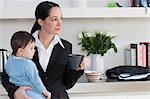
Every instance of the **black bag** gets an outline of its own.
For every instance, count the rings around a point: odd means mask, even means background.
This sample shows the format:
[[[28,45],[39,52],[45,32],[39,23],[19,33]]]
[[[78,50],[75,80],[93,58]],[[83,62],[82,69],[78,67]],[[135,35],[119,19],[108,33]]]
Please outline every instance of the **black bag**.
[[[115,80],[123,80],[127,81],[126,80],[130,81],[131,79],[131,81],[136,80],[149,80],[150,78],[150,68],[147,67],[135,66],[123,65],[125,66],[118,66],[111,69],[108,69],[106,72],[107,79],[110,80],[114,79]]]

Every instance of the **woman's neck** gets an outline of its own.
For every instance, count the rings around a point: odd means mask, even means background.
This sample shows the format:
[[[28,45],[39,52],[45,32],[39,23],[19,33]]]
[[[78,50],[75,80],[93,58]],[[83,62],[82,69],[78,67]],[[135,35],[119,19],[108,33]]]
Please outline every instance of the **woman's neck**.
[[[46,50],[52,41],[54,37],[54,35],[51,35],[47,33],[48,34],[40,32],[39,35],[39,39]]]

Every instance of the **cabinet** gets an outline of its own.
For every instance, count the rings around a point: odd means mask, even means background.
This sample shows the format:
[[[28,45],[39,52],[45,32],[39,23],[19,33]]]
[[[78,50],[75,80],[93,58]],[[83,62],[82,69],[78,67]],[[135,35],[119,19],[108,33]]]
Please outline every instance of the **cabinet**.
[[[82,99],[80,98],[85,99],[127,99],[127,97],[125,96],[115,96],[111,95],[113,96],[92,96],[78,97],[73,97],[69,99]],[[136,98],[131,98],[134,99],[138,99]],[[149,98],[145,98],[143,99],[147,99]]]
[[[133,81],[131,82],[107,82],[91,83],[76,83],[74,87],[68,90],[67,90],[69,94],[70,98],[71,99],[144,99],[150,99],[150,89],[149,85],[150,81]],[[1,84],[0,87],[0,99],[8,99],[7,94]]]
[[[127,94],[125,95],[118,95],[114,96],[116,95],[104,96],[92,96],[78,97],[72,97],[69,99],[82,99],[80,98],[85,99],[150,99],[150,95],[133,95]]]
[[[144,99],[142,98],[146,99],[149,99],[150,97],[149,92],[150,94],[149,85],[149,81],[135,81],[131,82],[110,82],[94,83],[80,83],[76,84],[73,88],[68,91],[69,95],[70,95],[71,99],[82,99],[80,98],[85,99]]]

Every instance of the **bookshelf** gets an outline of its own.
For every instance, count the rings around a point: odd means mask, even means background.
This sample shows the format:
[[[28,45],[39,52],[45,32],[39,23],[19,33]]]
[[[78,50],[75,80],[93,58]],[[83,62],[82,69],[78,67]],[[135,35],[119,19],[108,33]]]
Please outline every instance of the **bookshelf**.
[[[150,18],[150,8],[147,8],[147,13],[145,12],[145,8],[141,7],[136,8],[132,7],[131,9],[131,7],[115,8],[108,8],[103,7],[99,8],[62,8],[63,18]],[[7,7],[5,8],[0,8],[0,19],[33,19],[34,17],[34,9],[35,9],[34,7],[26,8],[27,7],[19,8],[19,9],[16,7]]]

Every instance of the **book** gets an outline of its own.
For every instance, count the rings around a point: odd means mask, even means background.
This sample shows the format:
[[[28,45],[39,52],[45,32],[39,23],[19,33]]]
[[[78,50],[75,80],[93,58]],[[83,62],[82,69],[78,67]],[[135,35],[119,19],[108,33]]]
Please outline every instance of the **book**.
[[[146,67],[146,45],[144,44],[139,44],[140,50],[139,54],[140,52],[139,59],[140,63],[139,66]]]
[[[131,65],[132,64],[131,53],[131,49],[125,49],[125,65]]]
[[[132,43],[130,44],[131,54],[131,58],[132,62],[131,60],[132,64],[133,65],[137,66],[138,64],[138,56],[137,58],[138,54],[138,50],[137,52],[138,48],[137,50],[137,44]]]
[[[145,51],[146,55],[145,58],[146,56],[146,67],[150,67],[150,42],[140,42],[140,43],[145,45],[145,47],[146,53]]]
[[[134,7],[139,7],[140,5],[140,0],[131,0],[128,2],[131,2],[131,6]]]

